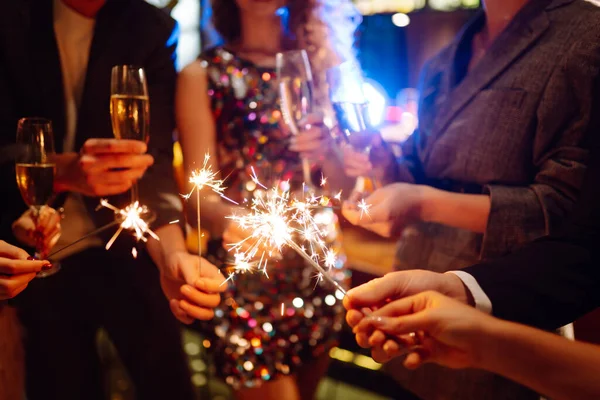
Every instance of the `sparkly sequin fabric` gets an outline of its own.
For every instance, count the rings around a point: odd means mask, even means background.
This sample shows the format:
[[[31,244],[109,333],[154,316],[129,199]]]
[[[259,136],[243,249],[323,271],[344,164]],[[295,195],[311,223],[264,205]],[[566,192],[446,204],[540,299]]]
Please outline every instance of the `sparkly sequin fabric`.
[[[236,275],[229,287],[209,329],[212,353],[218,374],[235,388],[256,387],[281,375],[292,374],[297,367],[325,353],[334,343],[343,323],[342,295],[325,282],[317,283],[315,271],[293,252],[284,251],[281,260],[270,262],[267,267],[268,277],[259,272]],[[302,188],[301,163],[297,153],[288,151],[289,134],[281,123],[281,114],[277,106],[276,78],[272,69],[257,67],[220,46],[205,52],[200,59],[207,71],[209,94],[216,124],[218,147],[218,164],[223,177],[227,177],[227,196],[237,201],[250,200],[259,190],[251,178],[251,166],[265,186],[295,191]],[[321,210],[318,218],[328,229],[327,241],[331,248],[340,251],[340,239],[336,216],[329,210]],[[334,278],[341,282],[345,280],[344,258],[340,255],[333,271]]]

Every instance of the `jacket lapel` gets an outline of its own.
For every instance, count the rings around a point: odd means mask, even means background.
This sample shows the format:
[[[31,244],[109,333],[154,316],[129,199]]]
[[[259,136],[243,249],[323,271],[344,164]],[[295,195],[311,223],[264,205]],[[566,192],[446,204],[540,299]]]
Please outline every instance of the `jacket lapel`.
[[[53,2],[49,0],[35,1],[30,2],[29,34],[28,43],[31,76],[24,75],[25,80],[24,84],[28,89],[27,99],[32,104],[27,108],[38,114],[34,116],[44,117],[52,120],[55,139],[55,146],[58,152],[62,151],[65,127],[64,91],[60,59],[53,26]]]
[[[481,61],[475,67],[463,80],[460,84],[453,89],[448,91],[448,95],[438,113],[433,129],[433,134],[436,135],[445,130],[452,119],[482,90],[503,72],[534,44],[537,40],[547,29],[549,25],[549,20],[545,12],[539,9],[537,2],[531,2],[519,12],[512,22],[495,41]],[[450,85],[450,77],[443,84]],[[452,74],[447,72],[446,76],[451,77]],[[449,62],[453,65],[453,59]]]
[[[93,38],[91,44],[83,92],[79,111],[76,142],[75,143],[76,149],[80,148],[89,137],[89,129],[84,129],[89,117],[88,113],[109,113],[110,73],[112,66],[116,64],[115,60],[121,60],[119,47],[114,44],[121,39],[115,34],[120,31],[121,35],[125,31],[118,28],[119,24],[128,23],[129,7],[130,2],[126,0],[109,0],[97,15]],[[109,138],[113,137],[111,129],[98,129],[95,136]]]

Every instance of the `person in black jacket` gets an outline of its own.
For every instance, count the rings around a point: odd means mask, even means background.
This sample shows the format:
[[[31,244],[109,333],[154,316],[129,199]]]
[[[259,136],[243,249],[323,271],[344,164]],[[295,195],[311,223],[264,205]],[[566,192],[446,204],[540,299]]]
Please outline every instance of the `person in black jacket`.
[[[172,172],[172,133],[174,129],[173,104],[176,74],[174,54],[177,42],[177,26],[167,14],[140,0],[18,0],[4,5],[0,21],[0,147],[14,144],[17,120],[22,117],[43,117],[52,120],[57,148],[55,190],[58,195],[54,207],[65,206],[62,240],[65,244],[115,219],[111,210],[95,210],[101,197],[107,197],[111,204],[123,206],[131,201],[127,190],[138,180],[140,200],[157,215],[152,227],[161,241],[150,239],[145,247],[124,233],[108,252],[102,247],[110,232],[100,240],[93,238],[72,251],[61,253],[62,270],[47,279],[35,279],[14,301],[25,329],[27,398],[32,399],[103,399],[103,383],[95,342],[99,327],[107,331],[134,383],[137,396],[142,399],[192,399],[193,395],[177,322],[171,313],[182,322],[212,318],[212,310],[220,301],[219,290],[223,278],[214,266],[187,252],[181,226],[169,222],[182,219],[181,202]],[[109,109],[111,68],[122,64],[142,66],[147,74],[151,114],[149,143],[113,139]],[[25,208],[17,189],[11,162],[0,166],[2,208],[0,212],[0,234],[11,241],[10,225]],[[135,260],[131,254],[134,245],[139,253]]]

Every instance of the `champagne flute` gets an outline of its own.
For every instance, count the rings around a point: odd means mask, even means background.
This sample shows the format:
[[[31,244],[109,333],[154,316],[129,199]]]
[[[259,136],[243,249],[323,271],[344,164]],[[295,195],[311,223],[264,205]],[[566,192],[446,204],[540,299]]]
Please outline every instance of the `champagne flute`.
[[[149,139],[150,109],[148,92],[145,72],[143,68],[129,65],[117,65],[112,68],[111,84],[110,110],[114,137],[118,139],[125,139],[138,140],[147,143]],[[132,203],[138,201],[138,187],[136,182],[131,186],[131,197]]]
[[[299,121],[312,112],[313,102],[313,84],[312,73],[307,54],[305,50],[296,50],[292,51],[282,52],[276,54],[276,73],[278,81],[278,91],[282,115],[284,124],[288,127],[293,135],[297,135],[302,130],[298,126]],[[306,185],[312,188],[312,182],[310,164],[308,159],[303,158],[302,162],[303,178]]]
[[[53,189],[56,166],[52,159],[55,153],[52,126],[51,121],[43,118],[23,118],[18,121],[16,142],[23,147],[23,151],[18,154],[16,160],[16,181],[25,204],[30,207],[36,226],[35,236],[36,240],[35,258],[42,259],[46,257],[47,250],[43,245],[44,237],[38,230],[37,224],[42,208],[49,203],[54,193]],[[36,276],[42,278],[52,275],[58,271],[60,267],[57,263],[53,263],[53,268],[39,273]]]
[[[368,113],[368,103],[362,89],[363,81],[359,66],[356,63],[348,61],[327,70],[326,76],[330,94],[330,98],[338,122],[338,126],[346,142],[358,150],[370,154],[372,143],[372,131],[370,128]],[[371,177],[358,177],[356,190],[365,191],[368,180],[374,186],[378,186],[375,179]]]

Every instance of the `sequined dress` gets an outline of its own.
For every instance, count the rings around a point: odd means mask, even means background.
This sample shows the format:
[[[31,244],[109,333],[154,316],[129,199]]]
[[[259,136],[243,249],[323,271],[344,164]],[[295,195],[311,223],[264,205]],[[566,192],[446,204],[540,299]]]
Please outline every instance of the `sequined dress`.
[[[293,252],[284,250],[282,260],[270,262],[267,267],[268,277],[259,272],[236,275],[228,288],[208,330],[217,373],[234,388],[258,386],[281,375],[292,374],[297,367],[328,351],[334,344],[343,322],[342,294],[326,282],[317,283],[315,270]],[[253,169],[265,187],[277,186],[283,190],[295,190],[302,187],[302,169],[298,154],[288,150],[289,135],[281,124],[281,114],[277,105],[276,77],[273,69],[258,67],[222,47],[216,47],[202,54],[200,58],[208,77],[208,92],[216,125],[219,168],[228,188],[225,195],[237,201],[250,200],[260,190],[250,177]],[[335,250],[340,251],[340,236],[335,215],[330,211],[321,211],[330,226],[327,242]],[[338,261],[331,274],[340,282],[345,281],[344,257],[338,254]]]

